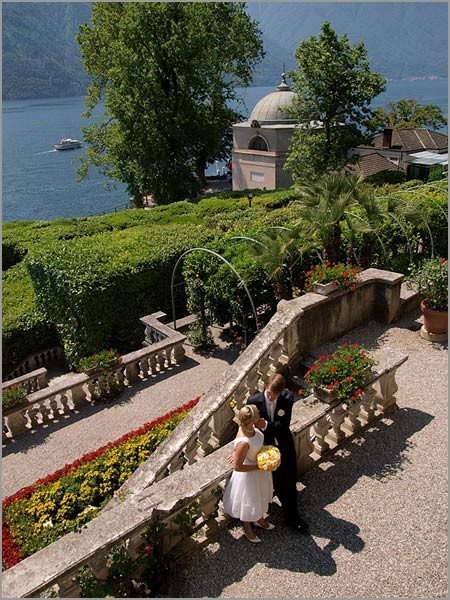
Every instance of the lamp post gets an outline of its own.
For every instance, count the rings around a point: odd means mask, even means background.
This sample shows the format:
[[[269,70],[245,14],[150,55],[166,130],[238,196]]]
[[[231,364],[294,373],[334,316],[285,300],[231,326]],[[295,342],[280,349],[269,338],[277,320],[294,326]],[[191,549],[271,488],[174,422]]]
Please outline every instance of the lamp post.
[[[253,193],[252,192],[248,192],[247,195],[248,200],[249,208],[251,208],[252,204]]]

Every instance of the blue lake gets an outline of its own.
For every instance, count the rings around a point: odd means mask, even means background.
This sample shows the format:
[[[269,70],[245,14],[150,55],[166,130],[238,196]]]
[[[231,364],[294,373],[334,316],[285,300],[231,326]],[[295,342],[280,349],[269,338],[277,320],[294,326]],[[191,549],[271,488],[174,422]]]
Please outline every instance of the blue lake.
[[[52,148],[62,137],[81,139],[80,127],[87,122],[81,115],[85,109],[83,97],[72,98],[7,101],[2,102],[2,189],[3,221],[22,220],[47,220],[64,217],[86,216],[123,209],[128,205],[129,199],[124,184],[116,184],[108,190],[104,187],[112,182],[101,174],[92,170],[88,179],[77,182],[78,159],[83,153],[83,148],[59,152]],[[448,99],[447,80],[435,80],[393,81],[387,83],[387,91],[374,100],[374,106],[383,106],[386,102],[406,98],[416,98],[420,104],[438,104],[448,115]],[[258,100],[270,92],[275,91],[274,87],[255,87],[246,89],[243,94],[244,106],[241,111],[248,115]],[[217,166],[212,164],[206,174],[215,175]]]

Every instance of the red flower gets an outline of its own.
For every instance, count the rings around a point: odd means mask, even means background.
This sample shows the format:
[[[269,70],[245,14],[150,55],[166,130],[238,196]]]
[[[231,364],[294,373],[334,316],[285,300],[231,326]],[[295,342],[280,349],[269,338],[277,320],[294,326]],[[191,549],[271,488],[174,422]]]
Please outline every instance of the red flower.
[[[342,345],[343,348],[347,348],[348,346],[348,342],[344,342]]]
[[[334,385],[335,387],[339,387],[340,386],[340,382],[338,380],[336,381],[335,381]]]
[[[351,361],[351,356],[347,355],[346,357],[346,361],[349,362]]]
[[[304,395],[303,394],[303,389],[299,388],[297,391],[297,394],[300,396]]]
[[[336,368],[333,366],[330,367],[330,372],[332,373],[336,372]]]
[[[347,382],[350,383],[354,380],[353,379],[351,376],[348,376],[346,379]]]
[[[327,267],[331,266],[331,262],[329,261],[327,261],[326,264]]]
[[[354,348],[358,347],[360,345],[357,343],[352,343],[351,347],[352,346]]]
[[[319,360],[322,361],[326,359],[326,356],[325,355],[321,355],[320,357],[319,355]]]
[[[326,387],[331,390],[333,386],[331,385],[333,384],[328,384]]]

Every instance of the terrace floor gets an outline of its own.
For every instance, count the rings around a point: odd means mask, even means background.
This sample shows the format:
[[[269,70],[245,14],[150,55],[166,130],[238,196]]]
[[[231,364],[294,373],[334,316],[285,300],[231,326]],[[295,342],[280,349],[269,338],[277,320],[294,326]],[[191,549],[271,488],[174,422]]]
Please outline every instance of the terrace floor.
[[[326,353],[341,341],[360,342],[369,350],[389,348],[409,354],[409,359],[397,372],[399,410],[372,424],[303,476],[298,483],[300,512],[310,524],[311,536],[293,534],[283,526],[277,501],[271,507],[271,519],[277,527],[273,532],[262,532],[263,544],[252,545],[243,536],[238,522],[226,530],[204,550],[184,560],[172,581],[169,597],[298,598],[324,597],[345,598],[372,597],[447,597],[447,364],[447,344],[431,344],[417,334],[422,322],[421,312],[412,312],[393,325],[371,322],[327,346],[317,349],[317,353]],[[107,443],[207,391],[237,357],[237,349],[225,340],[220,340],[220,346],[211,357],[199,356],[188,349],[186,361],[174,371],[167,373],[153,383],[144,381],[120,396],[113,404],[100,402],[61,422],[50,425],[48,430],[26,435],[3,448],[3,491],[6,496]]]

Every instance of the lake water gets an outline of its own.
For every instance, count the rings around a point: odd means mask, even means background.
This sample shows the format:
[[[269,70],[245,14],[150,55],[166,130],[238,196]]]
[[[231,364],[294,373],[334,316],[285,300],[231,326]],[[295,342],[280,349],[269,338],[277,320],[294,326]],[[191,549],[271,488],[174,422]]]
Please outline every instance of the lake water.
[[[86,216],[119,210],[128,206],[129,198],[124,185],[119,183],[110,189],[104,188],[111,181],[92,169],[88,179],[77,182],[77,161],[83,153],[83,148],[61,152],[54,150],[52,146],[63,137],[81,139],[80,127],[87,122],[80,115],[85,109],[82,96],[69,98],[7,101],[2,102],[2,187],[3,221],[22,220],[48,220],[63,217]],[[448,115],[448,101],[447,80],[434,80],[396,81],[388,82],[386,92],[375,99],[374,106],[383,106],[386,102],[406,98],[416,98],[420,104],[438,104]],[[271,87],[256,87],[246,89],[243,95],[245,106],[242,112],[249,114],[258,100],[275,89]],[[213,165],[207,170],[208,175],[216,174],[217,165]]]

